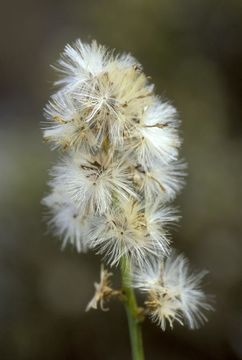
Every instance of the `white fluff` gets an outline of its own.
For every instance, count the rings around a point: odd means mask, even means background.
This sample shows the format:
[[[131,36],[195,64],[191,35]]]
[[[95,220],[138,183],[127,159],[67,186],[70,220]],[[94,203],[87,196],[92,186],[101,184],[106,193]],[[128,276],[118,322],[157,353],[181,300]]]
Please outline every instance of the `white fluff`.
[[[178,158],[178,153],[181,143],[181,139],[178,133],[177,129],[179,122],[178,122],[175,108],[165,102],[155,99],[154,103],[144,109],[142,116],[138,118],[136,124],[131,132],[130,136],[127,140],[126,146],[128,151],[135,156],[139,164],[146,168],[154,166],[155,163],[159,162],[162,164],[167,164],[171,161],[176,161]]]
[[[121,205],[113,207],[111,212],[94,220],[90,232],[91,246],[98,249],[98,252],[105,255],[106,261],[113,265],[117,265],[123,256],[127,256],[136,263],[140,264],[148,264],[155,257],[159,257],[169,252],[169,246],[170,242],[167,230],[168,225],[178,220],[177,216],[170,208],[161,207],[159,203],[143,205],[136,201],[130,200],[128,201],[122,201]]]
[[[91,221],[91,218],[83,215],[73,202],[70,199],[65,192],[63,188],[59,187],[59,189],[57,188],[49,195],[43,199],[42,203],[49,208],[50,212],[49,218],[50,216],[49,224],[52,229],[57,237],[61,237],[63,240],[62,248],[66,247],[67,244],[71,244],[79,252],[87,252],[89,245],[87,239],[87,235]]]
[[[149,313],[152,319],[159,324],[164,331],[166,327],[166,320],[173,328],[173,324],[176,320],[181,324],[187,323],[191,329],[196,328],[207,320],[204,311],[213,309],[209,303],[208,298],[201,289],[201,284],[207,271],[195,273],[190,272],[188,261],[183,255],[176,256],[174,252],[161,262],[155,262],[147,267],[144,272],[137,267],[134,271],[134,281],[133,285],[149,295],[147,303],[149,309]]]
[[[116,196],[119,198],[126,198],[129,196],[136,196],[132,189],[132,185],[128,178],[128,171],[126,164],[117,160],[111,163],[109,161],[109,157],[104,153],[100,153],[95,156],[78,152],[74,152],[64,157],[61,162],[52,169],[53,180],[52,180],[51,184],[53,188],[63,186],[67,194],[80,210],[84,214],[90,214],[94,213],[103,214],[104,212],[108,212],[112,204],[112,197]]]
[[[155,95],[154,86],[143,72],[140,64],[129,54],[118,55],[93,41],[90,45],[77,40],[73,46],[67,45],[56,67],[61,77],[56,83],[61,88],[52,97],[45,109],[44,137],[52,146],[66,152],[51,170],[50,193],[43,201],[50,214],[49,223],[56,235],[62,237],[64,246],[69,243],[79,251],[91,249],[103,255],[105,261],[111,265],[118,265],[124,256],[135,266],[133,285],[146,293],[147,297],[145,305],[151,318],[165,330],[167,322],[172,326],[175,321],[181,324],[187,323],[191,329],[206,320],[203,311],[212,309],[200,287],[205,272],[193,275],[189,273],[187,260],[182,255],[169,257],[171,241],[168,228],[180,218],[170,205],[184,184],[185,166],[179,155],[181,141],[178,116],[175,108]],[[103,271],[100,284],[96,284],[96,293],[88,308],[101,304],[113,294],[109,280],[110,273]]]

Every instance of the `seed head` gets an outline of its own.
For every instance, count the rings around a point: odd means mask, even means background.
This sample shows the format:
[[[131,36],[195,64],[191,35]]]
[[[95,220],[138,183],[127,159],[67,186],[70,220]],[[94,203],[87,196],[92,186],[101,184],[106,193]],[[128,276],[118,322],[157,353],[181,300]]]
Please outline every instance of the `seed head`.
[[[146,267],[145,271],[136,270],[134,276],[134,286],[147,294],[146,306],[151,319],[159,325],[165,331],[167,322],[173,329],[173,323],[177,321],[182,325],[187,324],[192,329],[196,328],[203,323],[207,321],[204,311],[212,310],[213,308],[209,302],[209,297],[207,297],[201,289],[201,285],[204,277],[208,271],[203,271],[199,273],[191,273],[187,259],[182,255],[177,256],[173,253],[161,262],[156,262]]]
[[[44,138],[51,143],[52,147],[65,150],[65,154],[51,171],[52,180],[50,182],[51,194],[45,198],[44,203],[50,210],[51,216],[50,224],[54,227],[56,234],[64,236],[64,245],[68,242],[77,246],[78,251],[91,248],[104,255],[106,261],[113,265],[118,263],[123,255],[129,256],[131,260],[140,264],[169,253],[170,240],[167,225],[178,219],[166,204],[175,198],[183,183],[184,165],[179,159],[180,136],[178,130],[179,123],[175,108],[166,101],[159,99],[154,92],[154,86],[143,72],[140,64],[129,54],[117,55],[95,42],[86,45],[79,40],[73,46],[67,45],[56,67],[62,77],[56,84],[61,87],[52,97],[45,109],[46,122],[44,126]],[[55,199],[61,188],[61,198],[57,208]],[[85,247],[81,240],[85,236]]]
[[[56,67],[61,78],[55,83],[59,88],[51,98],[44,111],[46,120],[43,126],[44,140],[50,142],[53,149],[62,150],[61,158],[51,171],[50,194],[44,198],[43,203],[49,210],[49,223],[55,234],[63,239],[63,246],[70,244],[80,251],[92,250],[102,255],[105,261],[112,266],[117,265],[124,256],[134,270],[134,281],[129,285],[138,288],[146,294],[146,312],[164,331],[168,322],[171,328],[175,322],[182,324],[186,323],[192,329],[207,320],[204,311],[213,309],[200,287],[206,272],[190,274],[187,260],[181,255],[170,254],[170,241],[169,227],[180,218],[170,204],[183,187],[186,166],[179,155],[182,142],[179,130],[180,123],[175,107],[155,94],[153,85],[137,60],[129,54],[118,54],[95,42],[87,44],[77,40],[73,46],[67,45]],[[110,282],[111,273],[102,266],[100,283],[95,283],[95,294],[86,309],[101,307],[105,311],[104,302],[114,296],[124,297],[122,291],[113,291]]]

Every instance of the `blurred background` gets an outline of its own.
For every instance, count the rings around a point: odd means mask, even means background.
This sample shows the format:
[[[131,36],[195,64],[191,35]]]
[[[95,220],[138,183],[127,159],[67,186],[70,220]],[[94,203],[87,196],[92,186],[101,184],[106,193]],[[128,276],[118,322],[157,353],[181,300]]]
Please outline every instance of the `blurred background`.
[[[93,282],[99,278],[99,258],[93,254],[77,255],[70,247],[61,252],[59,240],[47,234],[40,202],[47,189],[48,170],[57,156],[42,141],[40,126],[43,107],[54,90],[52,84],[56,76],[48,64],[54,64],[66,44],[80,37],[84,42],[93,39],[119,51],[130,51],[144,66],[145,72],[153,78],[158,93],[171,100],[181,115],[184,140],[183,153],[189,164],[189,174],[186,187],[177,201],[183,217],[179,228],[173,234],[175,247],[186,253],[195,268],[206,268],[211,272],[207,282],[207,291],[216,295],[216,313],[209,313],[209,322],[201,329],[193,332],[178,326],[164,333],[147,320],[144,325],[144,340],[147,360],[205,359],[242,359],[242,293],[241,289],[242,249],[241,187],[242,177],[242,0],[103,0],[80,0],[12,1],[1,1],[0,30],[0,183],[0,360],[75,360],[79,359],[98,360],[130,360],[129,340],[124,310],[119,303],[112,302],[110,312],[93,311],[85,314],[85,308],[93,293]]]

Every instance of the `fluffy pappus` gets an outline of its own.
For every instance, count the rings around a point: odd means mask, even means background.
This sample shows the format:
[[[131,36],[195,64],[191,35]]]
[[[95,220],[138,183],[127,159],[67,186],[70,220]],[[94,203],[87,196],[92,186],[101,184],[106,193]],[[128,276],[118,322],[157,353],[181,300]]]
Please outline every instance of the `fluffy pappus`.
[[[141,265],[149,262],[154,257],[160,257],[161,255],[168,254],[170,242],[167,227],[178,219],[177,215],[170,209],[165,207],[161,207],[159,203],[151,204],[143,204],[138,201],[132,200],[124,201],[120,204],[113,207],[111,211],[103,216],[98,218],[93,221],[93,225],[90,231],[91,247],[98,250],[98,253],[105,254],[105,260],[112,265],[117,265],[123,256],[129,257],[132,261]]]
[[[71,244],[78,252],[87,252],[89,245],[87,240],[87,236],[91,222],[91,218],[84,215],[80,211],[77,207],[74,202],[73,203],[65,192],[63,188],[59,187],[54,189],[52,193],[51,193],[42,200],[43,205],[44,205],[50,210],[47,216],[49,225],[53,231],[56,236],[63,239],[62,248],[65,248],[67,244]]]
[[[176,321],[183,325],[187,324],[190,329],[195,329],[208,320],[204,313],[206,311],[213,310],[211,303],[211,297],[206,295],[201,289],[202,282],[208,271],[193,273],[190,270],[188,260],[182,254],[177,256],[173,253],[162,261],[151,264],[143,271],[137,268],[134,271],[133,286],[138,288],[147,294],[147,299],[146,304],[148,312],[153,321],[157,323],[165,331],[167,320],[171,328]]]
[[[53,148],[68,149],[66,148],[82,150],[86,152],[89,152],[96,148],[98,142],[100,141],[99,136],[95,129],[90,128],[87,124],[85,120],[87,113],[73,97],[69,94],[59,92],[53,96],[45,109],[45,116],[47,120],[44,124],[43,131],[44,140],[51,143]]]
[[[186,175],[186,163],[180,160],[178,161],[173,161],[168,164],[160,164],[159,162],[146,170],[142,165],[138,164],[132,164],[133,177],[133,181],[138,192],[144,193],[145,198],[149,201],[156,199],[160,199],[160,201],[165,203],[174,200],[177,195],[181,190],[184,185],[184,178]]]
[[[136,123],[126,142],[126,148],[129,153],[134,156],[138,163],[142,165],[145,168],[154,166],[158,161],[162,164],[169,164],[169,162],[177,160],[179,148],[181,144],[181,138],[177,130],[179,123],[175,108],[167,103],[159,100],[155,99],[154,103],[149,106],[145,107],[141,117],[137,119]]]
[[[78,40],[72,45],[67,45],[55,68],[59,71],[60,78],[56,83],[58,90],[51,98],[44,111],[46,120],[43,126],[44,141],[51,143],[52,148],[61,150],[61,158],[51,170],[50,193],[43,201],[49,212],[49,224],[55,234],[63,239],[63,246],[70,244],[80,252],[90,250],[102,255],[105,262],[112,266],[121,264],[122,271],[129,271],[130,285],[144,292],[147,296],[145,304],[146,311],[152,320],[165,330],[168,323],[172,328],[174,323],[187,324],[192,329],[206,321],[205,311],[213,309],[201,288],[201,284],[206,272],[191,274],[187,261],[182,255],[176,256],[171,252],[170,226],[180,219],[171,203],[183,187],[186,168],[184,161],[180,159],[180,149],[182,141],[179,129],[180,121],[175,107],[155,94],[155,88],[135,58],[128,54],[117,54],[94,41],[88,44]],[[95,293],[86,310],[99,306],[104,309],[104,302],[115,295],[126,302],[129,291],[113,291],[110,282],[111,273],[102,267],[100,283],[95,283]],[[125,270],[124,263],[129,264]]]
[[[132,185],[129,179],[129,174],[127,164],[118,159],[114,160],[110,157],[110,155],[103,151],[95,155],[86,154],[77,152],[66,155],[58,165],[54,166],[51,172],[53,178],[51,185],[53,188],[61,186],[65,188],[65,191],[70,198],[83,213],[90,214],[96,213],[101,214],[110,210],[112,204],[112,200],[114,195],[118,198],[126,198],[129,196],[137,196],[132,189]]]

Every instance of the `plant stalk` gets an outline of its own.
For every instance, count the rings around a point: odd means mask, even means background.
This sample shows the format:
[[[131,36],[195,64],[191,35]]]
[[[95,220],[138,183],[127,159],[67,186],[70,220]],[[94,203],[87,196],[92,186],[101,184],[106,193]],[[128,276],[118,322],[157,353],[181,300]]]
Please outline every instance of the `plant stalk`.
[[[144,354],[142,337],[141,324],[143,320],[141,317],[140,310],[138,306],[133,288],[130,285],[132,277],[131,268],[130,264],[127,258],[123,258],[121,265],[122,284],[122,288],[124,295],[124,303],[126,311],[128,322],[129,331],[132,353],[132,360],[144,360]]]

